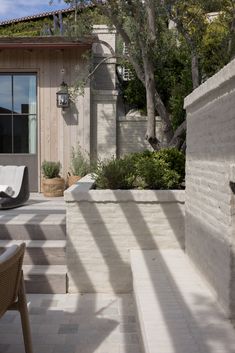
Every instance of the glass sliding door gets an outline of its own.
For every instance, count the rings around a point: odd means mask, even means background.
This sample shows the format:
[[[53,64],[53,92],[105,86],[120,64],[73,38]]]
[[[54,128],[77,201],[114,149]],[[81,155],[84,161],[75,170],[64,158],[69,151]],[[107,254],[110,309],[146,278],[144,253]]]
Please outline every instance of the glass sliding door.
[[[37,78],[35,73],[0,73],[0,164],[19,164],[19,160],[29,167],[29,170],[32,170],[35,179],[35,167],[37,171],[37,86]],[[34,183],[33,189],[37,188],[36,183],[31,180],[31,184]]]

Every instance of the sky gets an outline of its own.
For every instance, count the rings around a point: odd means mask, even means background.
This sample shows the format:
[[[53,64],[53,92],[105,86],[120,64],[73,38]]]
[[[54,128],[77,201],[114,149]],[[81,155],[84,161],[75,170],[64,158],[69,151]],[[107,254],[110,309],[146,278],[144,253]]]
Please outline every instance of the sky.
[[[50,0],[0,0],[0,21],[3,21],[18,18],[32,15],[37,14],[42,12],[46,12],[55,10],[68,7],[62,0],[59,2],[58,0],[54,0],[52,5],[48,5]]]

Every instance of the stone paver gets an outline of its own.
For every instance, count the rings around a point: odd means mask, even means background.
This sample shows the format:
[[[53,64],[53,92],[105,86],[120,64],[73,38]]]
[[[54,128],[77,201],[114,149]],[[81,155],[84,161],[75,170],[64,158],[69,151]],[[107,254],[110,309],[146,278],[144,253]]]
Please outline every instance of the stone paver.
[[[131,260],[133,275],[134,291],[137,304],[142,336],[146,353],[235,353],[235,331],[232,325],[218,305],[207,284],[198,273],[183,251],[179,249],[166,249],[168,250],[150,251],[145,251],[135,250],[131,251]]]
[[[28,296],[30,319],[33,341],[34,353],[140,353],[139,340],[137,329],[132,296],[130,294],[117,296],[116,295],[94,294],[79,295],[75,294],[32,294]],[[0,320],[0,353],[25,353],[24,348],[19,314],[16,312],[7,312]]]

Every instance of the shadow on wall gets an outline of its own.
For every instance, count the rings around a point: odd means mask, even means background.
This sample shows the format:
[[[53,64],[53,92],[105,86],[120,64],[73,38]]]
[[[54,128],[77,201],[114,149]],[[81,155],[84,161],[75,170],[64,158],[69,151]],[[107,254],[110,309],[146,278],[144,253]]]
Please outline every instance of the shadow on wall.
[[[62,116],[67,126],[77,126],[79,123],[79,112],[75,103],[71,101],[69,107],[64,109],[65,110],[61,110]]]
[[[117,277],[129,272],[130,268],[128,262],[123,259],[115,242],[115,237],[111,230],[107,226],[107,220],[94,203],[90,206],[88,202],[79,202],[86,203],[86,207],[79,207],[77,209],[85,223],[83,226],[89,229],[90,235],[98,253],[102,256],[102,260],[106,265],[109,275],[109,279],[113,292],[117,292],[116,281]],[[161,260],[164,275],[168,281],[172,289],[176,294],[177,301],[181,304],[182,311],[187,314],[188,320],[192,326],[188,328],[189,334],[191,337],[191,329],[195,332],[202,330],[215,322],[218,317],[213,316],[214,302],[208,302],[207,296],[192,294],[194,310],[194,317],[181,291],[177,286],[167,265],[161,256]],[[127,207],[126,203],[122,203],[120,207],[126,222],[128,222],[133,235],[140,248],[147,246],[143,238],[148,237],[148,249],[157,249],[157,245],[154,239],[152,231],[146,222],[139,207],[133,202],[131,202],[131,207]],[[168,332],[175,353],[182,353],[179,335],[180,327],[175,325],[175,312],[169,313],[169,304],[166,300],[165,295],[161,288],[155,280],[154,272],[149,267],[149,277],[153,287],[155,295],[162,311],[162,316]],[[225,344],[226,331],[226,327],[219,326],[216,330],[206,331],[202,341],[198,342],[203,352],[209,352],[211,348],[211,344],[221,347],[224,352],[234,350],[229,341]],[[80,278],[84,277],[89,285],[89,291],[95,290],[92,279],[86,269],[86,266],[80,258],[78,251],[75,261],[77,265],[77,270],[80,274]],[[178,227],[175,228],[174,220],[169,213],[167,204],[163,204],[162,209],[180,243],[182,242],[182,235]],[[115,213],[111,203],[109,206],[111,217],[115,220]],[[118,228],[116,236],[122,232],[122,221],[118,222]],[[84,235],[82,226],[77,232],[78,239]],[[80,284],[77,279],[75,272],[71,274],[79,289]],[[201,318],[202,323],[199,328],[196,318]],[[182,210],[178,205],[178,213],[183,217]],[[113,270],[114,263],[118,271]],[[100,268],[95,268],[94,271],[98,272]],[[77,226],[73,221],[72,227]],[[128,244],[128,239],[123,240]],[[146,266],[149,266],[146,258]],[[138,236],[141,232],[143,237]],[[132,215],[135,214],[135,219]]]
[[[115,84],[116,68],[115,64],[109,64],[108,61],[103,64],[101,64],[97,70],[96,70],[92,79],[92,88],[96,90],[109,90],[111,91],[116,89]],[[94,68],[105,58],[101,57],[94,57]]]
[[[111,156],[116,156],[117,152],[117,138],[116,121],[116,117],[115,100],[111,100],[111,101],[107,99],[94,101],[92,109],[91,135],[91,156],[92,160],[104,159],[105,158],[111,158]]]

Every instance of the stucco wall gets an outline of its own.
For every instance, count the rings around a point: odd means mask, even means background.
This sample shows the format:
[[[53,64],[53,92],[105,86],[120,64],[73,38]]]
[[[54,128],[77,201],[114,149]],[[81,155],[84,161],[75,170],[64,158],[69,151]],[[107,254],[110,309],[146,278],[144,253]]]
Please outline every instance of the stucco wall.
[[[119,110],[117,121],[117,152],[118,156],[121,156],[130,153],[143,151],[145,149],[151,149],[150,144],[146,141],[145,136],[147,128],[147,117],[142,115],[139,111],[131,110],[125,115]],[[156,117],[156,135],[159,140],[162,141],[162,129],[163,125],[162,125],[160,117]]]
[[[96,67],[98,63],[103,62],[94,73],[94,76],[91,82],[91,97],[92,101],[91,116],[91,157],[94,159],[101,159],[108,158],[112,156],[116,156],[117,144],[117,131],[116,127],[117,115],[117,97],[118,93],[116,89],[116,58],[110,58],[104,61],[103,60],[112,54],[109,47],[101,43],[98,43],[93,45],[93,66]],[[108,26],[98,25],[94,27],[94,32],[100,41],[107,42],[114,52],[116,51],[116,34],[114,30],[110,30],[106,27]]]
[[[235,62],[234,60],[221,71],[202,85],[185,99],[185,107],[187,111],[187,151],[186,174],[186,250],[188,254],[205,276],[214,289],[221,303],[229,316],[234,317],[235,311],[234,262],[234,241],[235,235],[234,230],[235,200],[229,185],[230,180],[235,180],[234,166],[235,162]]]
[[[116,190],[89,190],[93,183],[89,177],[85,177],[77,185],[72,187],[65,192],[65,196],[67,216],[67,246],[68,286],[69,292],[128,292],[132,290],[132,279],[129,254],[129,249],[155,249],[159,247],[184,247],[184,191]]]

